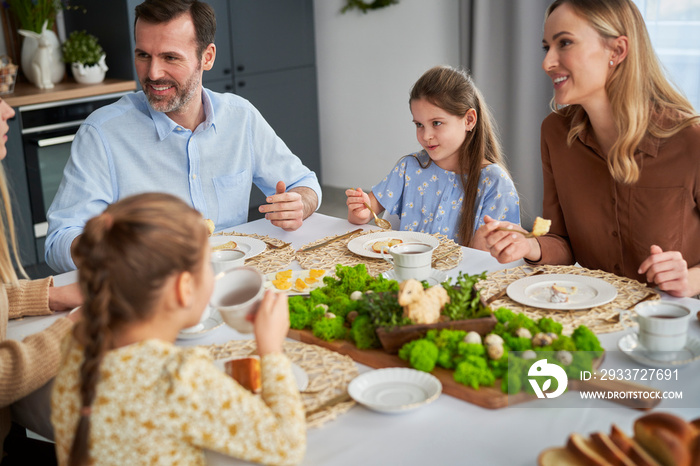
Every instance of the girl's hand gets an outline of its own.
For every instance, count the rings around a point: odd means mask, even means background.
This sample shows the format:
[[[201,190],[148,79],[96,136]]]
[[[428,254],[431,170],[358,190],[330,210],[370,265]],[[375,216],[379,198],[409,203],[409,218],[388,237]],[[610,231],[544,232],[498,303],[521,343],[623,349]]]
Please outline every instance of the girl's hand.
[[[83,298],[80,291],[79,285],[76,282],[68,285],[57,287],[49,287],[48,301],[49,309],[55,312],[58,311],[68,311],[75,308],[83,303]]]
[[[501,263],[506,263],[525,258],[535,261],[541,259],[541,252],[539,244],[535,238],[526,238],[521,234],[498,230],[498,228],[508,228],[514,230],[526,232],[527,231],[518,226],[509,222],[497,221],[485,215],[484,220],[484,225],[477,230],[473,243],[475,248],[478,245],[484,245],[483,250],[486,250]]]
[[[700,293],[700,269],[696,268],[688,269],[687,263],[683,258],[681,253],[677,251],[663,251],[658,245],[652,245],[650,249],[650,256],[642,262],[637,273],[645,275],[648,282],[656,284],[660,290],[664,291],[673,296],[680,297],[684,297],[693,296]]]
[[[287,295],[283,293],[277,293],[271,290],[267,290],[255,314],[254,329],[257,344],[258,352],[261,357],[267,354],[280,353],[283,351],[283,342],[287,335],[289,328],[289,313],[287,301]]]
[[[356,189],[347,189],[345,193],[347,197],[346,203],[348,207],[348,221],[354,224],[365,224],[369,222],[371,214],[369,210],[364,205],[365,202],[371,205],[370,196],[362,191],[361,187]]]

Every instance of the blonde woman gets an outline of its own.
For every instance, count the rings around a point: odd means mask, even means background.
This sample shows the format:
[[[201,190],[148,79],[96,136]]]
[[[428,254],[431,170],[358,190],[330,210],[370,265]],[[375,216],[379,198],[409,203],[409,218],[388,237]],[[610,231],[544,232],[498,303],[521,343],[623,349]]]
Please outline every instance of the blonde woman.
[[[545,57],[542,65],[554,86],[553,111],[542,123],[541,144],[544,185],[543,217],[553,220],[549,235],[536,239],[526,239],[519,235],[495,230],[506,222],[489,222],[484,227],[491,254],[503,263],[523,258],[534,264],[580,264],[585,267],[604,270],[652,284],[674,296],[694,296],[700,292],[700,118],[686,98],[668,82],[651,45],[642,16],[631,0],[557,0],[547,9],[543,42]]]
[[[78,286],[52,287],[53,281],[52,277],[39,280],[18,280],[14,265],[19,264],[10,201],[4,171],[0,164],[0,195],[2,202],[0,229],[0,330],[0,441],[2,445],[11,428],[10,404],[22,398],[43,385],[57,373],[60,355],[60,340],[71,328],[78,316],[77,312],[59,319],[46,330],[28,337],[22,341],[5,340],[8,319],[29,316],[50,314],[54,311],[65,311],[79,305],[81,301]],[[0,161],[8,154],[5,146],[8,130],[7,120],[13,117],[15,112],[4,100],[0,99]],[[23,439],[12,439],[13,455],[7,455],[4,447],[2,464],[11,461],[15,454],[21,455],[21,460],[28,464],[32,463],[32,451],[19,451],[18,445]]]

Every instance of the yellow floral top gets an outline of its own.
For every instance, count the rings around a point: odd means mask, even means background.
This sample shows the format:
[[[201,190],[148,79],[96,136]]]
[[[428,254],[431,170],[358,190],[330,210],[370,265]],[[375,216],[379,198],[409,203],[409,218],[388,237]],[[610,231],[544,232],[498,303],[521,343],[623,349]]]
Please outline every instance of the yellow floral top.
[[[261,359],[262,393],[258,396],[252,394],[214,366],[208,352],[201,348],[180,348],[159,340],[148,340],[110,351],[105,356],[100,367],[100,376],[92,408],[89,440],[92,463],[103,465],[196,465],[205,464],[204,448],[249,461],[270,464],[297,464],[303,457],[306,446],[305,414],[288,358],[281,354],[266,355]],[[56,447],[59,464],[66,464],[79,417],[79,372],[83,357],[83,348],[71,335],[64,343],[64,361],[54,383],[51,420],[55,430]]]

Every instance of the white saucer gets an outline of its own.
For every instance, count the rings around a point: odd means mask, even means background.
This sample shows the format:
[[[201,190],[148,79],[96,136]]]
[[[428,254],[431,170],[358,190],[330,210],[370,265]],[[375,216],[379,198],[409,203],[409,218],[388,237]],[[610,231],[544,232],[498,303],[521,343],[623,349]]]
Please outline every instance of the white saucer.
[[[446,272],[439,270],[435,269],[431,269],[430,276],[426,280],[430,286],[433,286],[441,283],[447,280],[448,276]],[[382,276],[387,279],[394,280],[398,280],[394,269],[389,270],[389,271],[382,273]]]
[[[652,352],[643,347],[639,341],[637,333],[629,333],[621,338],[618,343],[618,348],[634,360],[641,364],[652,367],[665,368],[671,368],[683,366],[700,359],[700,340],[689,336],[687,340],[686,345],[682,350],[674,351]]]
[[[198,338],[207,333],[223,325],[223,321],[218,311],[214,309],[211,313],[210,317],[200,324],[191,328],[194,330],[182,331],[179,332],[177,339],[193,339]]]
[[[375,411],[385,413],[403,413],[431,403],[438,398],[442,391],[442,384],[436,377],[431,374],[408,368],[385,368],[364,373],[351,381],[348,387],[348,393],[355,401]]]

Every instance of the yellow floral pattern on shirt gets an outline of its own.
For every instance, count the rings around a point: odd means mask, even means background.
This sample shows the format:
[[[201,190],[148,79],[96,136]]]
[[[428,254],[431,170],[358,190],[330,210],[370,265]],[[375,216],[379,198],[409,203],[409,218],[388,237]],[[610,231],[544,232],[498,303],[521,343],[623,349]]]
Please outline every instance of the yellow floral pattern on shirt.
[[[91,414],[90,453],[92,464],[109,465],[145,464],[162,465],[205,465],[204,448],[242,459],[267,464],[297,464],[303,457],[306,446],[306,428],[304,411],[288,358],[281,354],[266,355],[261,359],[262,391],[261,396],[253,395],[213,365],[211,356],[203,348],[179,348],[160,340],[148,340],[108,352],[100,365],[100,377]],[[79,415],[79,371],[84,349],[69,335],[62,366],[55,380],[52,396],[52,416],[59,464],[66,465]]]

